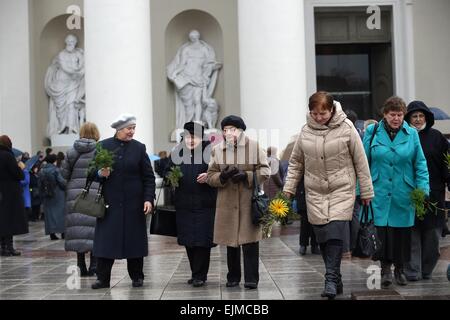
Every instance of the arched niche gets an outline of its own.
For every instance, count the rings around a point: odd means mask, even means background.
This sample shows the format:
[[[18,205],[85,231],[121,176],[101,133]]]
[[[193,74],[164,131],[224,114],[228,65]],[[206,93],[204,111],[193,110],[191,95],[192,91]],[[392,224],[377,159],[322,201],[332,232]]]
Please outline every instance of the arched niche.
[[[189,32],[194,29],[199,31],[201,36],[201,40],[203,40],[213,47],[215,51],[217,61],[223,63],[224,61],[224,55],[223,34],[222,29],[216,18],[204,11],[198,10],[188,10],[180,13],[171,19],[166,28],[165,33],[165,67],[169,64],[175,56],[179,48],[184,44],[189,41],[188,36]],[[173,84],[165,77],[166,84],[165,89],[166,101],[166,105],[162,106],[154,106],[159,110],[156,112],[165,112],[168,116],[166,126],[169,130],[168,135],[175,129],[175,94]],[[224,112],[225,104],[224,79],[224,73],[227,67],[225,64],[220,71],[214,95],[220,107],[219,120]]]
[[[49,141],[46,137],[46,131],[48,120],[48,107],[49,99],[45,91],[44,82],[47,70],[55,56],[65,48],[65,39],[67,35],[74,34],[78,40],[77,47],[84,49],[84,19],[81,17],[81,29],[68,30],[67,25],[67,19],[71,16],[68,14],[64,14],[55,17],[48,22],[41,31],[37,44],[34,60],[34,91],[35,107],[33,120],[36,134],[36,139],[38,139],[38,145],[49,145]]]

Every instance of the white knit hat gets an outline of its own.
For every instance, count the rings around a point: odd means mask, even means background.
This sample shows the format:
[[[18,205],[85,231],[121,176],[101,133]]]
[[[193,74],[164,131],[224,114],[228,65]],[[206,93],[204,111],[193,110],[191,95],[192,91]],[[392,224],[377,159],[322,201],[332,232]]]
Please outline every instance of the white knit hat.
[[[128,114],[121,114],[110,126],[118,131],[122,129],[132,125],[136,125],[136,118],[134,115]]]

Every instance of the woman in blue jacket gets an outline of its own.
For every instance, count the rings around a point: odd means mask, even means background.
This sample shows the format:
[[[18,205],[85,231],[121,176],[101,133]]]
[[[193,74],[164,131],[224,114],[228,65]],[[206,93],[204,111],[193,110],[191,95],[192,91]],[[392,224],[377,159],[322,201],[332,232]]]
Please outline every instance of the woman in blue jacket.
[[[377,125],[372,125],[367,128],[364,140],[364,145],[369,161],[375,194],[373,202],[374,220],[381,243],[381,247],[373,259],[381,261],[381,284],[383,288],[389,287],[392,282],[391,265],[395,266],[394,275],[397,285],[406,285],[406,279],[402,267],[411,259],[411,232],[415,219],[415,211],[410,198],[411,192],[417,188],[423,190],[428,196],[429,192],[429,176],[426,162],[417,131],[409,126],[404,120],[406,112],[406,104],[400,97],[391,97],[384,103],[383,114],[383,120]]]

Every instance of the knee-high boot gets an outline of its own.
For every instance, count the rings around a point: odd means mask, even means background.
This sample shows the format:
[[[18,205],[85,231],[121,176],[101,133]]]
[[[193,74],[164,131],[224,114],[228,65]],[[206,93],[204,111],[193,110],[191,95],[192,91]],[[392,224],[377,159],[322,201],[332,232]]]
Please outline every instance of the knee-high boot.
[[[343,291],[342,277],[340,272],[340,268],[342,256],[342,250],[343,248],[342,241],[336,240],[337,241],[331,240],[321,247],[322,254],[325,264],[326,271],[325,278],[325,286],[323,291],[322,296],[327,297],[330,299],[334,299],[337,294],[341,294]]]

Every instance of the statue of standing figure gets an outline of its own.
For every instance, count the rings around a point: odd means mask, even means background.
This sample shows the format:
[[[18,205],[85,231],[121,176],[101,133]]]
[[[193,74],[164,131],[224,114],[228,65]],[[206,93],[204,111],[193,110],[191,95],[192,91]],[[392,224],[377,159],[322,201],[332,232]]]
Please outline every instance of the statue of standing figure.
[[[49,122],[47,128],[47,135],[49,138],[54,135],[65,134],[78,134],[80,126],[86,121],[85,102],[85,78],[84,53],[81,48],[76,48],[77,42],[76,35],[70,34],[65,39],[66,46],[53,60],[47,71],[45,79],[45,88],[46,92],[50,98],[49,105]]]
[[[189,34],[189,42],[181,46],[172,62],[167,66],[167,75],[169,80],[174,83],[176,94],[176,128],[181,129],[183,128],[184,123],[192,121],[203,124],[210,129],[215,128],[218,114],[218,105],[215,99],[212,98],[217,81],[218,73],[223,64],[217,62],[214,49],[204,41],[200,39],[200,33],[196,30],[192,30]]]

